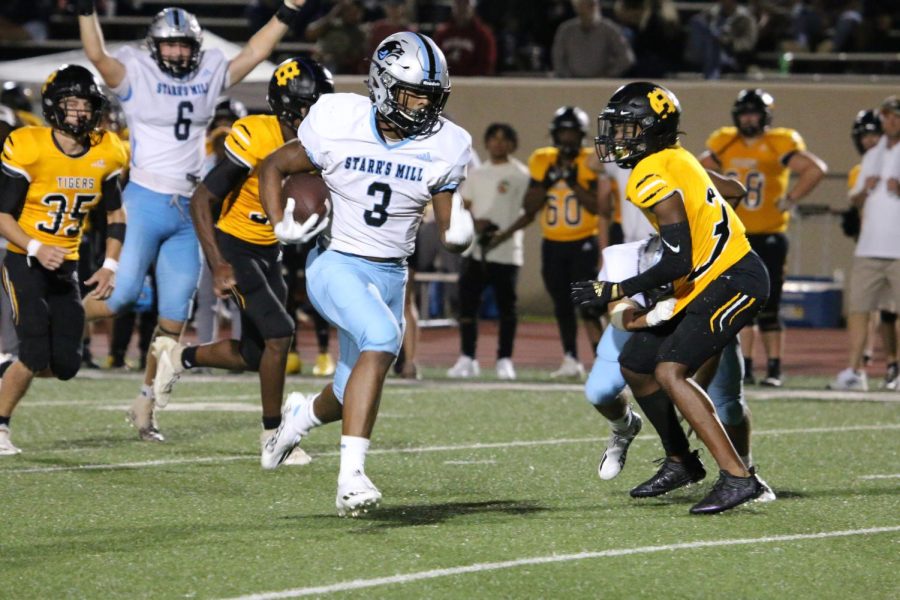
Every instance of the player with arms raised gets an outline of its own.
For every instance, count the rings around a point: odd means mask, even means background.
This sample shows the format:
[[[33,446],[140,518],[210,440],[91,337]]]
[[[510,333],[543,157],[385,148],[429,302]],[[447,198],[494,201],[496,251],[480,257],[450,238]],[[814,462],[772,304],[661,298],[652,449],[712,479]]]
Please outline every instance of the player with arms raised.
[[[102,206],[107,212],[106,258],[101,268],[84,282],[94,288],[88,296],[101,300],[109,296],[114,287],[119,255],[125,235],[125,213],[121,206],[119,175],[127,164],[127,150],[117,135],[97,129],[107,101],[91,73],[85,67],[65,65],[50,75],[42,90],[43,114],[50,127],[23,127],[12,132],[3,145],[0,181],[0,235],[9,241],[3,271],[3,286],[10,299],[19,342],[19,359],[0,365],[0,455],[19,452],[9,439],[10,416],[35,376],[54,377],[64,381],[73,378],[82,364],[81,349],[85,314],[81,304],[77,270],[83,223],[89,212]]]
[[[254,370],[259,372],[262,405],[263,441],[269,438],[280,424],[286,362],[294,332],[294,321],[285,308],[288,291],[282,271],[281,249],[259,200],[259,166],[265,157],[288,141],[296,139],[297,128],[319,96],[335,91],[330,71],[313,61],[301,58],[292,58],[280,63],[270,79],[267,100],[275,115],[252,115],[236,120],[225,142],[225,156],[204,179],[190,201],[193,223],[213,276],[214,291],[219,298],[234,297],[242,313],[241,341],[224,340],[193,347],[184,347],[170,337],[157,337],[152,348],[158,362],[154,393],[157,399],[168,396],[181,373],[186,369],[196,367],[215,367],[233,370]],[[308,462],[308,457],[299,447],[291,459],[292,465]],[[214,226],[212,206],[223,202],[220,218]]]
[[[676,302],[672,318],[658,327],[637,331],[626,343],[619,358],[622,371],[636,399],[664,441],[678,439],[668,433],[678,426],[672,400],[720,465],[720,478],[706,497],[690,509],[695,515],[719,512],[760,497],[766,490],[755,474],[747,470],[729,439],[707,394],[689,378],[708,361],[717,361],[722,350],[759,310],[768,296],[768,279],[764,265],[750,247],[741,222],[716,189],[708,174],[694,157],[677,143],[681,108],[671,91],[649,82],[635,82],[619,88],[598,118],[597,152],[602,161],[633,169],[627,185],[627,198],[643,211],[662,237],[663,255],[655,266],[622,282],[588,281],[573,284],[573,299],[577,304],[598,306],[605,309],[609,302],[673,282]],[[680,463],[689,459],[689,450],[683,442],[666,446],[667,460]]]
[[[286,402],[282,424],[263,449],[263,465],[274,469],[313,426],[342,419],[341,461],[336,500],[338,514],[355,516],[379,503],[382,495],[365,474],[364,463],[386,375],[399,350],[402,339],[404,290],[407,276],[406,259],[413,251],[417,230],[428,201],[432,199],[444,246],[459,253],[470,244],[475,231],[472,220],[455,191],[465,177],[471,151],[471,136],[461,128],[441,117],[451,86],[444,55],[429,37],[404,31],[382,40],[373,56],[368,79],[369,99],[353,94],[323,95],[300,126],[297,141],[288,143],[265,160],[261,169],[261,200],[281,242],[294,242],[306,232],[281,203],[281,180],[287,174],[318,169],[330,189],[333,209],[330,225],[307,260],[307,291],[314,308],[339,330],[340,357],[334,380],[315,396],[291,395]]]

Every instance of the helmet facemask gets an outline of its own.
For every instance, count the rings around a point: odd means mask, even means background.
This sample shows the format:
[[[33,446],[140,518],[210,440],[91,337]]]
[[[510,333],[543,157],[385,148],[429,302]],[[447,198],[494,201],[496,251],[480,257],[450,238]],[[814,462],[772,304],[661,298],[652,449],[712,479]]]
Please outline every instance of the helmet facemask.
[[[434,86],[416,85],[398,81],[388,73],[384,73],[381,77],[382,83],[388,92],[388,96],[380,109],[380,113],[388,122],[396,127],[405,135],[411,137],[427,137],[437,132],[440,128],[440,116],[446,104],[450,92],[449,88],[444,88],[436,81]],[[423,98],[427,100],[427,104],[419,108],[409,108]]]
[[[748,106],[746,107],[736,107],[733,113],[734,121],[735,125],[738,129],[741,135],[748,138],[756,137],[763,133],[767,125],[766,114],[753,107]],[[741,115],[754,114],[759,117],[756,125],[741,124]]]
[[[643,134],[643,129],[639,123],[632,119],[617,118],[614,114],[601,114],[598,118],[598,134],[595,140],[595,149],[601,162],[608,163],[614,162],[623,168],[633,168],[638,161],[649,153],[648,145]]]
[[[160,38],[154,37],[148,39],[148,45],[150,49],[151,56],[162,71],[178,79],[186,77],[195,71],[199,66],[202,55],[200,48],[200,42],[192,38],[185,37],[177,38]],[[178,60],[164,59],[160,45],[165,42],[186,44],[190,47],[190,52],[187,58]]]
[[[83,145],[88,146],[92,145],[93,135],[98,127],[106,106],[106,99],[99,95],[87,95],[64,89],[50,98],[50,106],[45,112],[45,116],[52,127],[69,135]],[[76,123],[70,122],[68,118],[69,111],[66,106],[68,98],[78,98],[87,101],[90,107],[89,112],[79,114]]]

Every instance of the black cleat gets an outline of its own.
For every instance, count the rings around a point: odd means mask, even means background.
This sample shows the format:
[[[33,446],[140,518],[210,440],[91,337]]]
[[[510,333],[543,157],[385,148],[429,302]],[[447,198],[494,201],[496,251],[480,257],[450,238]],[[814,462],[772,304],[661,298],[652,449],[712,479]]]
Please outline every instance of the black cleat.
[[[746,373],[743,379],[743,384],[746,385],[757,385],[757,380],[755,376],[751,373]]]
[[[764,494],[766,490],[755,474],[752,474],[748,477],[736,477],[721,469],[719,478],[709,493],[689,510],[691,514],[714,514],[728,510],[747,502],[755,500]]]
[[[655,475],[645,482],[637,486],[630,491],[630,495],[636,498],[653,497],[662,495],[684,486],[701,481],[706,476],[706,472],[698,456],[698,451],[695,450],[687,455],[681,463],[673,461],[667,458],[662,459],[662,465]]]

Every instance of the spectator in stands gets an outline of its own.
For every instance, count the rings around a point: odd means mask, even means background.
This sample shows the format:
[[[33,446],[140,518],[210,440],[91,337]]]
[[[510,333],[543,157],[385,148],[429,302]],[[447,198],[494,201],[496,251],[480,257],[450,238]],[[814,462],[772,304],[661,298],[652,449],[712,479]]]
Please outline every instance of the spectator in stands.
[[[522,201],[530,181],[528,168],[510,155],[516,150],[518,138],[516,131],[506,123],[493,123],[485,130],[484,143],[489,155],[489,160],[470,173],[460,190],[467,207],[473,214],[477,236],[475,244],[466,251],[459,278],[459,318],[461,341],[461,354],[455,365],[448,372],[448,377],[471,377],[479,375],[480,369],[476,359],[477,319],[483,291],[489,286],[493,288],[499,311],[499,335],[496,369],[498,379],[516,379],[512,357],[514,338],[517,325],[516,306],[516,286],[519,270],[523,263],[523,231],[517,231],[506,241],[488,250],[488,245],[494,233],[511,225],[521,214]]]
[[[900,142],[900,98],[892,95],[882,103],[880,112],[883,135],[876,145],[865,153],[858,178],[850,193],[850,201],[862,211],[862,224],[855,252],[849,289],[849,304],[848,327],[850,346],[849,366],[839,373],[829,387],[833,389],[866,391],[868,386],[866,373],[863,369],[863,355],[870,312],[878,309],[884,291],[889,290],[896,306],[900,306],[900,238],[895,224],[900,223]]]
[[[621,30],[616,24],[601,17],[598,0],[572,0],[578,16],[562,23],[557,30],[554,38],[552,53],[554,71],[557,77],[576,77],[581,78],[622,76],[634,63],[635,59],[631,48]]]
[[[53,8],[52,0],[4,0],[0,5],[0,39],[8,41],[42,41],[47,39],[49,18]]]
[[[367,56],[373,55],[378,44],[387,37],[396,33],[403,31],[417,31],[418,29],[416,25],[410,22],[406,0],[386,0],[383,7],[385,12],[385,17],[372,23],[369,28],[368,35],[369,42],[368,47]]]
[[[865,29],[863,25],[863,0],[846,0],[843,4],[842,9],[834,24],[832,36],[820,44],[816,50],[822,52],[858,52],[863,51],[865,44]]]
[[[449,72],[455,76],[485,76],[494,74],[497,53],[494,33],[475,15],[474,8],[475,0],[453,0],[451,20],[440,24],[435,33],[434,40],[442,50],[446,58]]]
[[[719,0],[713,7],[691,18],[688,27],[688,40],[685,58],[690,65],[700,69],[706,79],[716,79],[726,72],[739,72],[744,70],[746,62],[752,55],[757,41],[757,26],[755,18],[745,6],[739,5],[737,0]]]
[[[305,33],[306,39],[311,42],[316,42],[316,59],[335,74],[361,74],[368,71],[365,63],[367,44],[367,39],[362,27],[363,8],[359,0],[338,0],[329,12],[309,25]]]
[[[825,39],[826,19],[820,0],[794,0],[790,11],[791,19],[791,25],[789,31],[789,38],[783,45],[783,50],[794,51],[812,51],[816,49],[821,41]]]
[[[625,35],[634,51],[636,62],[627,75],[634,78],[655,79],[664,77],[678,69],[684,41],[677,9],[672,0],[617,0],[614,9],[616,19],[623,28]]]

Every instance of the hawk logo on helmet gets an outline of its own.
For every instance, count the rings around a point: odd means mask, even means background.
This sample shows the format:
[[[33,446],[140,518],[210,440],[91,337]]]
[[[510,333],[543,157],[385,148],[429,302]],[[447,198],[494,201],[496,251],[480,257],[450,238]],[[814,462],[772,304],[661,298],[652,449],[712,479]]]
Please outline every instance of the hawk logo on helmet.
[[[276,70],[275,75],[278,85],[283,87],[289,81],[300,75],[300,70],[296,60],[282,65]]]
[[[652,90],[648,95],[651,107],[661,119],[665,119],[671,114],[676,113],[676,103],[667,91],[658,87]]]
[[[383,44],[377,51],[378,60],[386,61],[389,57],[399,58],[403,55],[404,51],[400,42],[395,40],[391,40]]]

